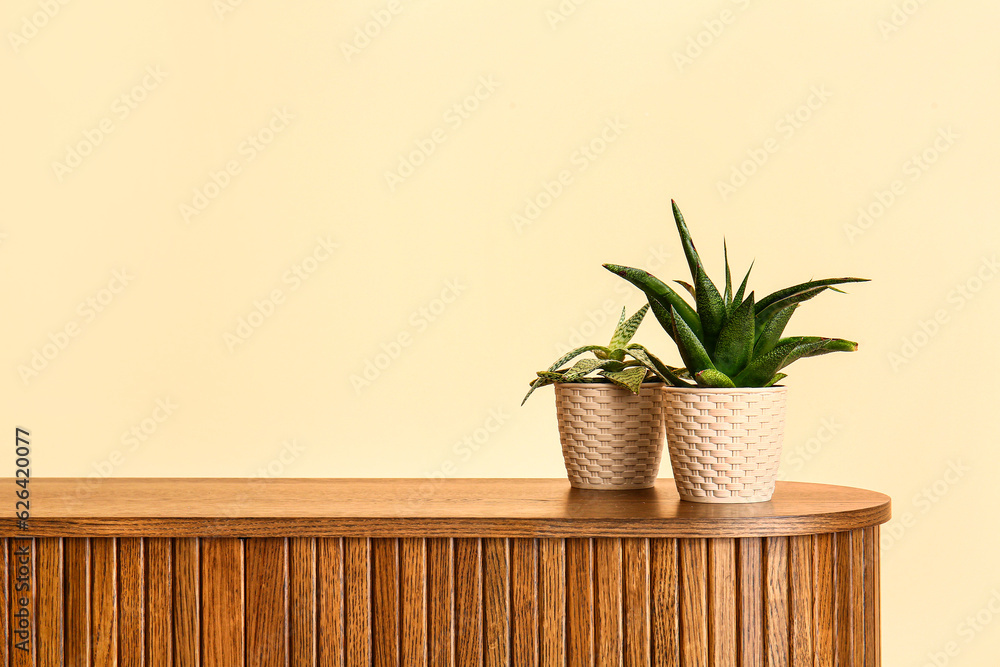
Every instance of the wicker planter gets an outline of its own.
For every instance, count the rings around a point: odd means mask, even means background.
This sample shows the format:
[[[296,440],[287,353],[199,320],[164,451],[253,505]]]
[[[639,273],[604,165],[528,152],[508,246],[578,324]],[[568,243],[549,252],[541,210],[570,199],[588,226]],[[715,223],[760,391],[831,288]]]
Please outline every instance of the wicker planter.
[[[676,486],[682,500],[705,503],[745,503],[769,501],[773,493],[780,459],[784,427],[786,387],[724,389],[668,387],[664,390],[667,406],[666,425],[669,454]]]
[[[663,383],[645,383],[637,395],[612,383],[555,383],[555,391],[558,426],[567,473],[572,486],[578,488],[608,490],[636,489],[653,487],[657,476],[664,442],[665,389]]]

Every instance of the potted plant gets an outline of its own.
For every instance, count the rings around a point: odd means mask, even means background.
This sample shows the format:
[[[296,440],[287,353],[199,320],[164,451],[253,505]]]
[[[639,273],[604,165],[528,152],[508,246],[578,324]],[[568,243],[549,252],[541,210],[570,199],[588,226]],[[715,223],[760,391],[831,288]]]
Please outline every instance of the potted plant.
[[[857,278],[839,278],[811,281],[774,292],[759,301],[746,292],[750,269],[734,293],[725,245],[726,280],[722,294],[708,276],[678,206],[672,201],[673,214],[693,282],[675,281],[693,296],[693,307],[673,289],[644,270],[611,264],[603,266],[643,290],[655,317],[676,344],[686,369],[676,371],[663,392],[666,402],[666,438],[676,486],[682,500],[711,503],[761,502],[771,499],[780,458],[786,402],[786,388],[778,383],[787,376],[780,371],[796,360],[837,351],[856,351],[857,343],[841,339],[811,336],[782,337],[786,324],[800,304],[828,289],[840,292],[835,285],[868,280]]]
[[[564,460],[571,485],[577,488],[608,490],[647,488],[653,486],[658,472],[664,441],[665,381],[681,382],[674,372],[640,344],[630,342],[650,306],[646,305],[627,319],[625,308],[608,346],[588,345],[573,350],[562,356],[546,370],[537,373],[522,403],[538,388],[550,384],[555,384],[557,419]],[[587,353],[593,355],[577,360],[572,366],[564,368],[569,362]]]

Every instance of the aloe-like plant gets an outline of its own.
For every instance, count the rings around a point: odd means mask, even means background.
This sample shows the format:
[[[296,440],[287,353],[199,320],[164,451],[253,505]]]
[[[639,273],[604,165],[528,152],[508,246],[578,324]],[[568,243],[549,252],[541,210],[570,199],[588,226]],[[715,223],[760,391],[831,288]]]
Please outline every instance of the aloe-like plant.
[[[563,355],[545,371],[539,371],[522,401],[522,405],[537,388],[558,382],[610,382],[628,389],[637,395],[643,382],[651,376],[672,384],[681,382],[676,373],[681,370],[667,366],[640,344],[630,342],[649,308],[648,303],[627,319],[625,307],[608,346],[588,345],[577,348]],[[593,352],[593,358],[580,359],[570,368],[561,367],[587,352]]]
[[[603,264],[605,268],[626,279],[644,292],[655,317],[677,346],[686,368],[684,372],[675,372],[670,384],[692,386],[679,376],[689,377],[702,387],[761,387],[774,385],[787,376],[781,370],[798,359],[839,351],[856,351],[859,344],[844,339],[813,336],[782,337],[785,326],[801,303],[828,289],[841,292],[835,285],[869,280],[850,277],[810,281],[777,291],[758,301],[752,292],[745,296],[752,265],[734,294],[727,250],[724,243],[726,280],[723,294],[708,276],[677,204],[671,200],[673,214],[693,283],[677,280],[695,300],[693,307],[675,290],[645,270],[612,264]]]

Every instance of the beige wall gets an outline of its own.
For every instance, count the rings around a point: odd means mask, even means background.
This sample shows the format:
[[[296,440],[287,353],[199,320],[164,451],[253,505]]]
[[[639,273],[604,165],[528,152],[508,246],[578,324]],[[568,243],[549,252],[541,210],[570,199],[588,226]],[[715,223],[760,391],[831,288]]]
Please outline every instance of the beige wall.
[[[949,664],[986,666],[1000,653],[1000,619],[976,629],[967,624],[1000,590],[997,465],[997,276],[998,5],[992,2],[727,0],[712,3],[404,0],[322,3],[7,0],[3,10],[3,192],[0,219],[6,376],[0,389],[5,423],[32,429],[34,475],[197,476],[562,476],[550,389],[518,407],[528,380],[582,330],[603,343],[619,310],[643,303],[637,292],[599,267],[603,261],[644,266],[669,279],[687,271],[669,220],[669,198],[678,199],[710,268],[719,276],[723,236],[737,274],[757,259],[751,284],[760,294],[811,277],[861,274],[874,282],[823,295],[797,313],[789,331],[858,339],[861,352],[801,362],[792,368],[784,478],[876,488],[893,495],[895,516],[884,541],[884,617],[886,665],[923,665],[940,652]],[[636,338],[677,359],[652,317]]]

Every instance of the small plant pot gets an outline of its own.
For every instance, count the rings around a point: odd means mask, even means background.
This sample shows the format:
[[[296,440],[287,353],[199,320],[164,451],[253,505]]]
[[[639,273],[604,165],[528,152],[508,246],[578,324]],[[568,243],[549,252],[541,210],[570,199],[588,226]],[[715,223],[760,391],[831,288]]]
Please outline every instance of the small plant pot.
[[[659,382],[644,383],[637,395],[622,387],[609,383],[567,383],[554,383],[558,426],[567,473],[572,487],[586,489],[613,490],[652,488],[657,477],[664,443],[665,385]]]
[[[668,449],[676,487],[681,500],[704,503],[749,503],[769,501],[774,490],[782,446],[786,405],[786,387],[720,389],[675,387],[664,389],[667,404],[666,425]]]

